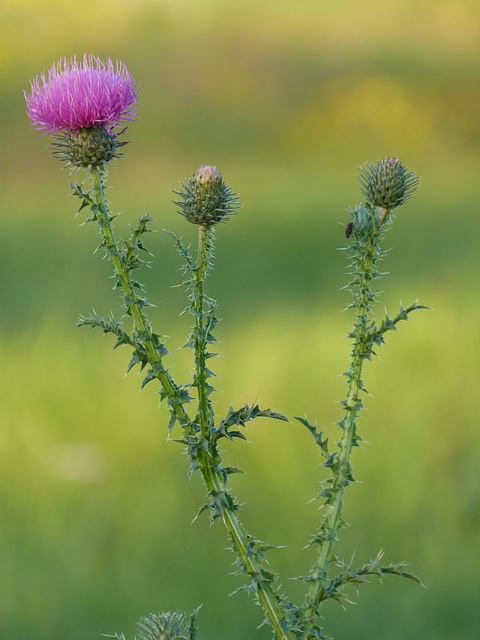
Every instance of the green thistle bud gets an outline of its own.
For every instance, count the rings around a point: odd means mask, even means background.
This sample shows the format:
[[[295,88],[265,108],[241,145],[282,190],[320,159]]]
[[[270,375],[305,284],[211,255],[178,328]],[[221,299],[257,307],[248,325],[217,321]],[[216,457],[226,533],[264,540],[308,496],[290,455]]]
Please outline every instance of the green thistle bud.
[[[145,640],[193,640],[195,633],[196,611],[189,621],[186,615],[180,612],[165,612],[158,615],[151,614],[147,617],[143,617],[138,624],[139,629],[142,633],[141,637]]]
[[[85,128],[80,128],[75,130],[63,132],[55,136],[55,141],[51,146],[53,156],[67,162],[67,166],[72,165],[78,167],[98,166],[110,162],[113,158],[123,157],[118,148],[128,143],[126,142],[118,142],[118,135],[108,131],[103,125]]]
[[[361,174],[358,178],[362,186],[361,190],[365,197],[367,202],[388,211],[403,204],[407,199],[411,197],[419,182],[419,178],[414,173],[407,170],[398,159],[394,157],[386,158],[374,164],[366,163],[367,168],[360,167]]]
[[[182,183],[180,191],[172,191],[177,195],[181,197],[182,201],[174,201],[180,213],[190,222],[197,225],[210,226],[220,222],[226,222],[230,216],[236,213],[239,206],[238,202],[239,198],[233,192],[224,182],[220,173],[216,167],[203,164],[186,183]]]

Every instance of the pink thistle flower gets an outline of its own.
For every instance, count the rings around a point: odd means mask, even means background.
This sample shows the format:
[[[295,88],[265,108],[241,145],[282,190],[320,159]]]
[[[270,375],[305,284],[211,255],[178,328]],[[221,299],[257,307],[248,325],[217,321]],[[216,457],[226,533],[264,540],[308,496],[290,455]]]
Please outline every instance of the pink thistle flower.
[[[121,125],[122,121],[131,121],[136,114],[137,90],[133,79],[124,64],[117,61],[115,68],[110,58],[104,63],[100,58],[85,54],[82,63],[77,63],[76,57],[61,60],[53,64],[48,73],[48,80],[44,73],[30,82],[32,92],[28,95],[24,92],[27,108],[27,113],[34,127],[46,134],[70,131],[77,133],[79,129],[95,127],[102,125],[109,134],[114,134],[113,128]]]

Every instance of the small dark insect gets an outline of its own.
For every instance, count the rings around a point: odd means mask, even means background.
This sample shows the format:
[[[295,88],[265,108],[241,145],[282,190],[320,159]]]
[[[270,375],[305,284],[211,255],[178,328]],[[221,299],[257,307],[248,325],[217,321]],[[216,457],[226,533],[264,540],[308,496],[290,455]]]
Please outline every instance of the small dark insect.
[[[346,238],[348,238],[351,236],[353,229],[353,222],[351,221],[347,224],[345,232]]]

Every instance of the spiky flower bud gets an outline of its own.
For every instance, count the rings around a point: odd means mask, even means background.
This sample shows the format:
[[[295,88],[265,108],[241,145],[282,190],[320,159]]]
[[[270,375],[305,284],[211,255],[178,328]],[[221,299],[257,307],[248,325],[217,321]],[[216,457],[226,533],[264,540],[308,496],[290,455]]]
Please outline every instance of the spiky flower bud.
[[[188,618],[186,614],[179,612],[165,612],[158,615],[151,614],[141,619],[138,624],[139,630],[142,633],[141,638],[145,640],[194,640],[196,629],[196,616],[197,610]]]
[[[103,124],[95,127],[85,128],[81,128],[77,130],[65,132],[54,136],[55,141],[50,145],[52,150],[52,155],[70,165],[78,167],[99,166],[109,162],[113,159],[123,157],[118,148],[128,143],[117,139],[119,134],[110,133]]]
[[[368,203],[375,205],[387,211],[403,204],[407,199],[411,197],[419,182],[419,178],[412,172],[408,171],[406,167],[395,157],[385,158],[375,164],[370,163],[366,163],[367,168],[360,167],[361,174],[358,178],[362,186],[361,189]]]
[[[210,226],[222,222],[226,222],[230,216],[236,213],[239,206],[239,198],[224,182],[219,170],[215,166],[202,165],[189,180],[181,184],[181,190],[172,192],[181,197],[182,201],[173,201],[178,207],[179,213],[185,217],[191,223],[204,226]]]

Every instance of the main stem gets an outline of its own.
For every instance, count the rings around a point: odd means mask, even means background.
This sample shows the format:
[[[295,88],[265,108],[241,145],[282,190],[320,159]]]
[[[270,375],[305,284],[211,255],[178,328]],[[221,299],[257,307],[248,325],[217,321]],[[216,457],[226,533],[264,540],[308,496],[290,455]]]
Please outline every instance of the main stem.
[[[304,611],[305,629],[305,638],[312,637],[316,614],[323,599],[328,578],[328,567],[333,557],[333,549],[342,520],[341,519],[345,489],[352,481],[350,458],[353,446],[357,443],[356,426],[356,419],[362,405],[360,395],[362,388],[362,372],[364,359],[371,353],[371,335],[368,328],[371,308],[374,297],[371,291],[371,286],[377,254],[380,234],[378,229],[374,228],[370,240],[359,244],[356,259],[356,272],[354,298],[354,306],[356,310],[356,317],[352,333],[354,340],[351,356],[351,365],[347,374],[348,380],[347,394],[343,404],[345,408],[344,417],[339,424],[343,431],[339,447],[338,461],[331,488],[333,497],[327,506],[329,510],[323,530],[323,536],[318,555],[311,573],[311,585],[307,595]]]
[[[207,390],[206,344],[206,340],[204,322],[205,317],[204,300],[204,282],[208,268],[207,241],[211,240],[208,228],[201,224],[198,229],[199,233],[198,240],[197,263],[195,274],[195,287],[196,291],[195,300],[195,345],[196,381],[198,401],[199,418],[202,436],[208,439],[211,426],[211,410]]]
[[[207,242],[212,242],[213,238],[207,226],[199,225],[197,261],[195,276],[195,354],[199,420],[202,434],[208,444],[207,448],[199,450],[199,464],[208,491],[220,513],[225,526],[230,535],[233,547],[240,559],[245,570],[252,580],[256,580],[258,598],[277,639],[282,640],[294,640],[294,634],[286,629],[286,624],[281,625],[285,615],[270,584],[261,580],[261,568],[256,559],[249,549],[249,542],[252,538],[237,517],[233,508],[233,501],[227,490],[224,479],[219,469],[219,454],[216,444],[211,437],[213,427],[212,420],[212,413],[206,386],[208,377],[206,369],[206,321],[204,303],[204,282],[208,267]]]
[[[161,356],[155,347],[152,332],[140,305],[136,300],[136,292],[129,276],[125,269],[112,228],[111,221],[104,193],[104,186],[101,174],[97,167],[91,165],[90,170],[96,205],[96,214],[106,249],[113,263],[116,275],[123,291],[138,333],[148,354],[151,366],[167,397],[176,401],[172,403],[177,418],[181,425],[188,425],[190,419],[183,405],[179,400],[178,388],[163,364]],[[256,560],[249,552],[248,541],[250,537],[231,506],[233,502],[226,490],[220,471],[212,465],[212,450],[201,452],[201,470],[209,493],[216,501],[226,528],[230,535],[233,546],[247,572],[252,578],[261,575],[261,569]],[[293,632],[286,632],[282,624],[285,615],[279,605],[273,589],[268,582],[259,582],[257,591],[260,603],[274,631],[276,638],[282,640],[294,640]],[[205,232],[199,242],[199,265],[201,255],[205,267]],[[201,404],[205,410],[205,399],[202,395]],[[205,374],[205,357],[203,357],[203,374]],[[205,426],[209,423],[204,414]],[[203,319],[203,303],[201,316]]]
[[[130,310],[135,326],[136,331],[142,338],[153,372],[160,382],[167,395],[171,398],[178,398],[178,390],[173,380],[163,364],[161,356],[155,347],[152,332],[148,321],[145,317],[138,301],[132,281],[124,266],[113,231],[110,217],[104,193],[104,186],[100,170],[95,166],[91,166],[90,171],[96,204],[96,214],[106,249],[113,263],[115,272],[124,294],[126,303]],[[182,425],[190,419],[181,403],[174,403],[174,409],[177,418]]]

